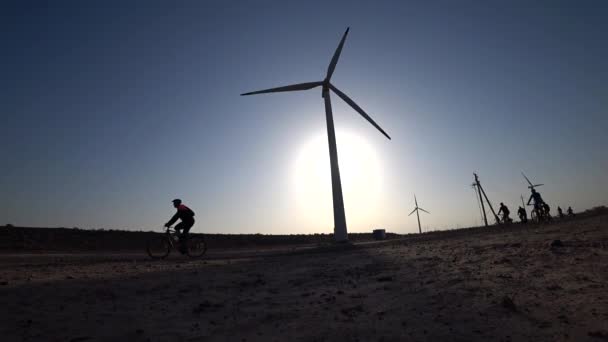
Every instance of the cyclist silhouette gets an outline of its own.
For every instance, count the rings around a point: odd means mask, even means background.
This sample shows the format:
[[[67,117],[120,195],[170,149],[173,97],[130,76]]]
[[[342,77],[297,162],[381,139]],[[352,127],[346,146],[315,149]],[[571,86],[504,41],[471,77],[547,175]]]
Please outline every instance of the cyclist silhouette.
[[[567,210],[567,214],[569,217],[573,217],[576,215],[573,212],[572,208],[569,206]]]
[[[527,203],[529,205],[532,200],[534,200],[534,208],[538,210],[543,210],[543,206],[544,202],[539,192],[537,192],[533,187],[531,190],[531,195]]]
[[[500,208],[497,214],[498,215],[500,215],[502,213],[503,216],[502,217],[503,223],[508,223],[512,220],[509,217],[510,212],[506,205],[504,205],[501,201],[500,206]]]
[[[545,201],[543,204],[543,208],[546,216],[549,221],[553,220],[552,219],[552,217],[550,213],[550,207]]]
[[[165,227],[169,227],[179,219],[182,221],[174,227],[179,236],[180,244],[180,252],[184,254],[186,253],[186,243],[189,231],[195,222],[194,217],[195,213],[191,209],[184,205],[180,199],[174,199],[172,202],[177,211],[169,221],[165,225]],[[183,233],[180,231],[183,230]]]
[[[522,223],[527,223],[527,214],[526,210],[522,207],[520,206],[518,210],[518,215]]]

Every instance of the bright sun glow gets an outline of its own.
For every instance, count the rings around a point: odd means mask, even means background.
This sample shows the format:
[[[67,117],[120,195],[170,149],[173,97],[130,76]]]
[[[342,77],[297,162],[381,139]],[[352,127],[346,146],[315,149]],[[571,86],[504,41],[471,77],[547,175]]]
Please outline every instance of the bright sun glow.
[[[337,131],[338,157],[347,222],[350,231],[369,231],[375,224],[379,198],[381,191],[382,170],[376,152],[363,138],[353,133]],[[293,179],[297,206],[297,214],[298,226],[306,227],[308,231],[329,233],[333,231],[333,212],[330,167],[327,134],[316,136],[302,146],[298,152],[293,175]]]

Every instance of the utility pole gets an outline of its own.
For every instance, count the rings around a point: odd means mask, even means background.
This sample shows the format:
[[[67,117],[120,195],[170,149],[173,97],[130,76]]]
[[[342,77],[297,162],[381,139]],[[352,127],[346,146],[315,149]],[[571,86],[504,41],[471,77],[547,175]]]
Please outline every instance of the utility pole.
[[[484,222],[486,227],[488,227],[488,225],[486,213],[483,199],[481,193],[481,191],[479,190],[481,187],[480,183],[478,179],[478,175],[475,173],[474,172],[475,183],[472,185],[476,187],[479,197],[479,202],[480,200],[483,216]]]
[[[486,201],[494,216],[497,223],[501,222],[500,221],[497,214],[495,212],[484,190],[479,181],[478,174],[474,173],[475,182],[474,184],[477,188],[481,204],[482,210],[484,217],[484,222],[486,227],[488,226],[487,217],[485,210],[484,201],[483,202],[484,197]],[[483,194],[483,198],[482,197]]]

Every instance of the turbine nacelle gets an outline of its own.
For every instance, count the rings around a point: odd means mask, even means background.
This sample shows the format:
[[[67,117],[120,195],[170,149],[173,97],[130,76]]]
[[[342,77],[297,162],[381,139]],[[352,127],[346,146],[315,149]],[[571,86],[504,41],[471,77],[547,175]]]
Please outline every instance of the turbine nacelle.
[[[424,212],[428,214],[429,214],[431,213],[427,211],[424,209],[419,207],[415,207],[413,211],[409,214],[407,215],[410,216],[415,212],[419,210]]]
[[[543,185],[545,184],[538,184],[534,185],[529,185],[528,188],[533,189],[536,187],[538,187]]]
[[[322,90],[321,94],[324,99],[327,96],[325,95],[329,96],[329,84],[330,86],[329,79],[328,81],[327,79],[322,82]]]

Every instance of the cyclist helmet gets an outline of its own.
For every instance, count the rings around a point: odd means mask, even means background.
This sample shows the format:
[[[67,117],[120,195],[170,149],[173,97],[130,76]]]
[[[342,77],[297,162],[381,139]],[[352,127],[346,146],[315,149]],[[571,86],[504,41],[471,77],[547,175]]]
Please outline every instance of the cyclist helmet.
[[[171,203],[178,205],[180,205],[182,203],[181,199],[175,199],[171,201],[173,202]]]

